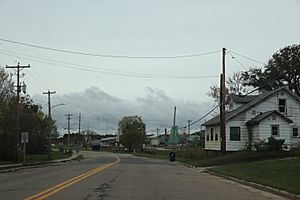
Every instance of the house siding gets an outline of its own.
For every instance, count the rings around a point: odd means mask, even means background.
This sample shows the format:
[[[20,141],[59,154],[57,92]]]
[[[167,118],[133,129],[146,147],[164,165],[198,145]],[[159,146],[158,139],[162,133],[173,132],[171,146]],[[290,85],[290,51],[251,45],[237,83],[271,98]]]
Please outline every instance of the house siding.
[[[271,131],[271,125],[279,125],[279,136],[274,136],[275,139],[282,139],[286,141],[283,143],[289,147],[290,147],[291,143],[291,129],[290,125],[286,121],[281,118],[277,116],[276,115],[276,120],[273,120],[271,116],[268,117],[260,122],[259,127],[259,139],[262,140],[268,141],[268,138],[272,136]]]
[[[226,129],[226,150],[229,151],[235,151],[242,150],[246,149],[246,145],[248,142],[248,130],[246,124],[245,118],[244,117],[240,117],[239,119],[232,121],[227,122]],[[240,141],[231,141],[230,138],[230,127],[240,127]]]
[[[300,132],[300,105],[298,101],[297,101],[287,93],[284,91],[279,91],[278,93],[272,96],[268,99],[255,107],[255,109],[259,112],[265,112],[271,110],[277,110],[278,112],[278,99],[286,99],[286,112],[284,115],[293,121],[293,125],[286,125],[288,126],[289,136],[291,136],[285,140],[288,141],[292,148],[295,147],[300,146],[300,137],[292,137],[292,128],[297,127]],[[260,130],[260,132],[267,131],[266,129],[264,130]],[[247,113],[250,114],[250,112]]]
[[[260,131],[259,126],[255,126],[253,127],[252,128],[253,135],[252,146],[254,143],[258,143],[260,139],[259,137],[259,133]]]
[[[299,147],[300,147],[300,138],[298,137],[292,137],[291,140],[291,146],[292,148]]]
[[[205,130],[205,149],[212,150],[220,150],[220,144],[221,146],[220,139],[220,128],[219,126],[215,126],[213,127],[206,127]],[[215,129],[214,130],[214,134],[213,141],[211,141],[211,128]],[[215,141],[215,134],[218,134],[218,141]],[[209,141],[206,140],[208,134],[209,140]]]
[[[286,99],[286,113],[281,113],[285,116],[292,120],[294,124],[288,124],[288,122],[284,120],[280,117],[276,115],[276,121],[272,121],[271,115],[263,120],[257,125],[252,127],[253,139],[253,144],[258,141],[263,139],[267,140],[271,135],[271,124],[279,125],[279,129],[280,133],[279,137],[274,138],[280,139],[284,139],[286,144],[292,147],[300,146],[300,104],[295,98],[291,96],[284,90],[281,90],[259,103],[254,106],[249,108],[242,113],[227,121],[226,124],[226,151],[236,151],[246,149],[249,142],[248,132],[248,128],[245,123],[250,120],[256,116],[262,113],[273,110],[279,111],[278,106],[278,99]],[[240,127],[240,131],[241,137],[240,141],[230,141],[230,126],[235,127]],[[218,141],[205,141],[205,149],[214,150],[220,150],[220,140]],[[210,135],[210,128],[214,128],[214,130],[218,132],[220,138],[220,130],[218,125],[213,127],[206,127],[205,132]],[[299,132],[299,137],[292,137],[292,128],[297,127]],[[241,105],[234,103],[234,109]]]

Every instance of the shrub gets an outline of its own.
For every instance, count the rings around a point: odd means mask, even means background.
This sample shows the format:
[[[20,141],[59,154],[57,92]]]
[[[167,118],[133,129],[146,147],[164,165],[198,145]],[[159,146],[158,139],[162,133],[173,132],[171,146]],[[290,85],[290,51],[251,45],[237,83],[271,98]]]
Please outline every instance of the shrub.
[[[254,146],[257,152],[258,151],[264,152],[267,151],[277,151],[282,149],[283,145],[285,140],[279,139],[278,140],[273,137],[269,137],[268,140],[268,142],[265,142],[265,140],[260,141],[254,144]]]
[[[278,139],[278,140],[273,137],[269,137],[271,138],[268,138],[268,143],[266,144],[268,144],[271,151],[273,150],[274,151],[281,150],[285,141],[286,140],[280,139]]]

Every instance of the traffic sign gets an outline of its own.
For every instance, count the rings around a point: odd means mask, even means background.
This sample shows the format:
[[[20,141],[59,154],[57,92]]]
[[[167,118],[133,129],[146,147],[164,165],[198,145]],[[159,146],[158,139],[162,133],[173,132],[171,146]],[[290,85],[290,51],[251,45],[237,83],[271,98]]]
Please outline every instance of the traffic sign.
[[[22,132],[22,136],[21,141],[23,143],[28,143],[28,132]]]

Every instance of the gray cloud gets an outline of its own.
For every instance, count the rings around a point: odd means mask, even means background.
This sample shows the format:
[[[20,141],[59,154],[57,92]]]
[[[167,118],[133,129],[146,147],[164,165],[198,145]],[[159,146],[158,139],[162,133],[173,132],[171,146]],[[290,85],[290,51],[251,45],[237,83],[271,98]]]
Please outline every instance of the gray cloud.
[[[61,128],[68,126],[67,125],[65,114],[72,113],[73,115],[71,122],[73,131],[77,131],[78,125],[78,117],[79,113],[82,113],[82,129],[90,128],[102,134],[115,132],[117,129],[117,123],[123,116],[134,115],[141,116],[146,125],[148,131],[150,132],[158,128],[159,128],[161,132],[166,128],[170,128],[172,125],[174,105],[177,107],[177,124],[180,126],[185,126],[188,120],[195,120],[210,110],[211,106],[208,102],[204,103],[191,102],[178,97],[170,97],[163,90],[155,88],[147,87],[145,89],[145,95],[141,97],[136,97],[135,100],[128,100],[113,96],[97,87],[91,87],[79,92],[59,95],[59,94],[52,95],[52,105],[63,103],[67,105],[57,107],[52,110],[52,116],[57,122],[60,127],[62,132],[67,132]],[[36,94],[32,98],[37,102],[45,102],[42,103],[44,111],[47,112],[47,108],[46,103],[47,99],[45,95],[44,96]],[[198,130],[200,124],[196,124],[193,128]]]

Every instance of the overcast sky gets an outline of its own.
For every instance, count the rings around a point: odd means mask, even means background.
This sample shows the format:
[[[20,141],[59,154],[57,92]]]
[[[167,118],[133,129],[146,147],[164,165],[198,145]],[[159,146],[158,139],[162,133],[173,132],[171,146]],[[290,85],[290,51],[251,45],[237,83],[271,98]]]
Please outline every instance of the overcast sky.
[[[253,62],[235,54],[233,59],[229,53],[226,57],[227,75],[256,66],[262,66],[276,51],[285,46],[300,43],[300,0],[294,0],[250,0],[245,1],[231,0],[222,1],[212,0],[208,1],[196,0],[109,0],[105,1],[93,0],[86,1],[66,0],[0,0],[0,38],[59,49],[95,54],[118,55],[137,57],[162,57],[197,54],[219,51],[212,54],[186,58],[107,58],[92,56],[76,55],[22,46],[16,44],[0,41],[0,65],[30,64],[32,68],[23,70],[26,76],[21,79],[27,84],[27,92],[46,109],[47,97],[41,93],[49,89],[57,92],[53,97],[53,105],[60,103],[67,104],[53,109],[53,116],[63,128],[67,125],[64,114],[69,113],[75,114],[72,123],[76,123],[80,111],[83,116],[83,129],[88,127],[98,130],[115,130],[117,121],[124,115],[141,115],[149,130],[172,126],[172,110],[175,105],[178,109],[178,125],[185,126],[188,120],[196,120],[212,108],[213,102],[206,94],[211,84],[219,82],[218,77],[221,67],[221,50],[224,46],[230,52],[237,52],[260,62]],[[197,123],[193,129],[200,128]]]

